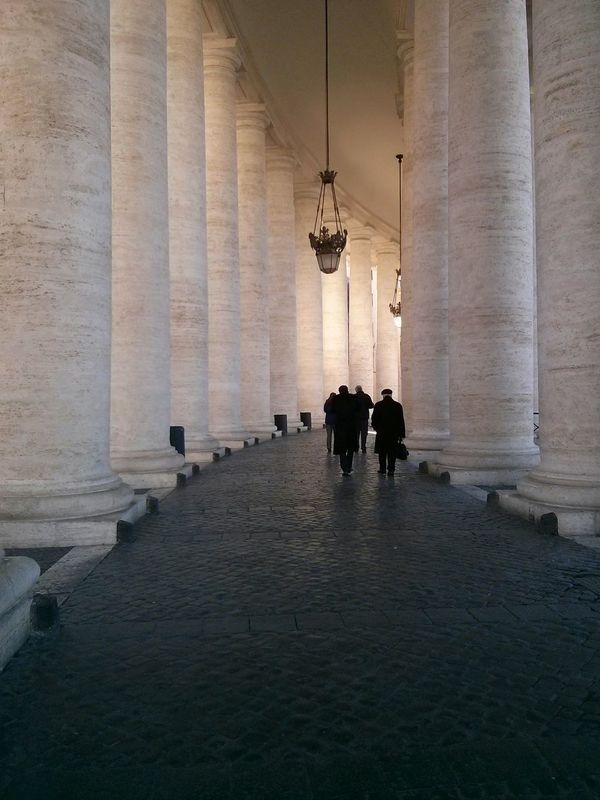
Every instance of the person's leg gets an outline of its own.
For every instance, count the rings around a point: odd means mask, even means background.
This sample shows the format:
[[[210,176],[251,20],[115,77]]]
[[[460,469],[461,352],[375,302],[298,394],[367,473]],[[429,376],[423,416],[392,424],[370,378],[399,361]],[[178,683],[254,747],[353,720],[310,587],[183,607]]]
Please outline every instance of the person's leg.
[[[327,438],[327,442],[326,444],[328,453],[329,452],[331,452],[333,427],[330,425],[326,425]]]
[[[387,452],[384,447],[380,447],[378,455],[379,457],[379,473],[386,473],[386,456]]]
[[[347,460],[347,470],[348,472],[352,472],[353,457],[354,453],[353,449],[351,447],[348,451]]]
[[[395,470],[396,454],[394,448],[390,448],[387,454],[387,458],[388,464],[387,468],[388,470],[388,474],[394,474]]]
[[[367,420],[362,420],[360,430],[361,448],[362,452],[366,452],[366,444],[368,432],[368,426],[369,422],[367,418]]]

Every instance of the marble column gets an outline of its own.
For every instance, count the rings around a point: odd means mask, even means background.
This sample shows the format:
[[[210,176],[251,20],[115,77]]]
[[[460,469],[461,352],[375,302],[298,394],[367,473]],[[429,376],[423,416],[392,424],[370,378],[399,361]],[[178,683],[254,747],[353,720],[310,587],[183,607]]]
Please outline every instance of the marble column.
[[[130,507],[132,492],[111,469],[109,459],[111,269],[109,15],[107,0],[86,0],[74,5],[55,0],[0,4],[2,99],[0,164],[3,186],[0,272],[2,284],[2,311],[0,315],[0,542],[6,546],[72,545],[105,541],[101,521]],[[115,542],[115,516],[109,540]],[[99,522],[91,530],[87,523],[89,519]]]
[[[402,201],[401,223],[402,227],[401,275],[402,289],[402,329],[400,337],[400,369],[401,401],[403,405],[407,434],[412,434],[412,338],[412,206],[413,184],[413,132],[414,110],[414,49],[412,39],[408,38],[400,43],[398,53],[403,66],[404,76],[403,158]]]
[[[300,412],[312,412],[312,424],[318,426],[324,422],[323,341],[322,293],[321,276],[317,261],[308,239],[308,234],[313,231],[319,193],[319,186],[316,182],[298,184],[295,188],[295,225],[296,271],[297,338],[298,358],[298,403]]]
[[[526,5],[520,0],[508,0],[500,5],[482,0],[453,0],[450,7],[449,131],[449,352],[450,374],[450,440],[432,471],[436,474],[447,473],[454,483],[512,483],[539,460],[538,448],[533,444],[532,259],[531,153]]]
[[[240,271],[241,381],[241,410],[243,427],[259,438],[270,438],[275,430],[270,407],[270,364],[268,238],[266,183],[266,129],[269,123],[264,104],[240,101],[237,106],[238,205],[239,209]]]
[[[399,398],[398,386],[399,364],[399,345],[398,330],[394,322],[389,306],[392,301],[397,281],[397,270],[399,266],[399,248],[397,243],[389,241],[376,244],[377,266],[377,329],[375,394],[374,401],[378,401],[382,389],[392,388],[395,400]]]
[[[373,229],[369,226],[365,226],[351,222],[349,226],[350,248],[349,324],[349,375],[351,390],[357,385],[361,385],[366,394],[373,395],[374,349],[373,324],[373,301],[371,281],[371,272],[372,264],[371,253]]]
[[[204,102],[201,9],[196,0],[167,0],[167,109],[168,131],[169,231],[171,342],[171,420],[174,425],[182,425],[185,430],[186,458],[188,462],[211,461],[219,443],[208,433],[208,322]]]
[[[209,34],[204,37],[204,52],[207,216],[209,354],[209,430],[224,446],[239,447],[255,442],[248,432],[242,429],[240,385],[241,376],[240,355],[240,271],[239,248],[236,116],[236,77],[240,62],[235,39],[224,39],[215,34]]]
[[[113,467],[134,487],[170,486],[176,484],[178,471],[184,458],[169,445],[169,431],[171,420],[170,395],[170,336],[168,230],[167,130],[166,80],[167,76],[166,19],[165,0],[111,0],[112,221],[113,274],[112,317],[111,455]]]
[[[338,270],[334,273],[328,275],[322,273],[323,333],[323,360],[324,390],[326,396],[343,384],[349,384],[348,338],[348,286],[347,253],[345,249],[341,256]],[[343,228],[348,215],[345,208],[340,208],[342,223]],[[335,222],[330,219],[324,221],[331,231],[335,227]]]
[[[412,453],[428,459],[438,454],[448,441],[448,136],[448,31],[449,19],[448,0],[421,0],[415,6],[414,37],[414,105],[418,110],[413,122],[411,155],[412,159],[412,254],[410,276],[411,388],[412,392],[411,431],[406,443]]]
[[[600,535],[600,271],[598,257],[600,250],[600,137],[600,5],[594,0],[533,0],[533,58],[537,231],[541,464],[519,482],[516,510],[530,518],[553,512],[557,517],[559,533],[572,536]],[[511,508],[511,499],[501,496],[501,504]]]
[[[294,172],[296,160],[292,152],[277,146],[270,146],[266,153],[269,281],[270,381],[271,414],[287,414],[288,433],[296,433],[301,424],[298,411],[297,343],[295,276],[295,241]]]

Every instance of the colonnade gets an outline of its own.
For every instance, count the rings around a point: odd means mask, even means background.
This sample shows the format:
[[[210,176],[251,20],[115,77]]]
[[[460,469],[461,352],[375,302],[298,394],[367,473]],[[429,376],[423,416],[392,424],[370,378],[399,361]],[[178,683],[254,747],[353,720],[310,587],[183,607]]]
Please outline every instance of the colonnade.
[[[600,534],[600,318],[599,220],[600,106],[600,6],[593,0],[533,0],[533,153],[526,5],[518,0],[500,5],[479,0],[420,0],[415,5],[414,36],[402,35],[398,50],[403,69],[405,150],[402,273],[402,396],[408,423],[407,445],[432,473],[455,483],[488,485],[517,484],[517,491],[498,491],[497,499],[501,506],[533,519],[550,520],[560,533],[582,537]],[[539,448],[533,437],[534,360],[534,252],[537,266],[537,342],[539,361]]]

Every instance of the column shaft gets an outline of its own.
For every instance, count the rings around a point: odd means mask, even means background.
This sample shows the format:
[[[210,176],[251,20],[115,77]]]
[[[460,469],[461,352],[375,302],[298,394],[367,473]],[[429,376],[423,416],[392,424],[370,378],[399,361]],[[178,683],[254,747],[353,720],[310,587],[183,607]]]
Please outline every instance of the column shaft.
[[[400,343],[400,372],[401,396],[404,412],[407,434],[411,435],[413,414],[412,391],[412,222],[413,172],[413,133],[414,97],[413,44],[409,41],[401,45],[400,52],[404,68],[404,101],[403,140],[404,146],[401,225],[402,223],[401,279],[402,327]]]
[[[300,425],[298,409],[297,344],[295,274],[295,244],[294,175],[295,159],[291,153],[278,147],[268,147],[267,152],[267,190],[270,331],[270,393],[272,414],[286,414],[288,418],[288,431],[294,432]]]
[[[176,470],[184,460],[169,444],[170,410],[170,326],[169,299],[166,79],[167,69],[165,0],[111,0],[111,83],[113,214],[112,240],[113,252],[113,342],[112,353],[111,446],[113,466],[134,486],[158,485],[158,474],[171,472],[171,483],[176,481]]]
[[[323,359],[324,389],[326,397],[333,391],[337,392],[338,387],[343,384],[347,385],[349,381],[348,334],[348,281],[347,254],[345,250],[341,256],[338,270],[330,275],[322,274],[323,332]],[[324,221],[331,231],[335,228],[335,223],[332,219],[328,219]],[[346,211],[343,207],[340,214],[343,220],[348,216]]]
[[[377,331],[375,400],[379,399],[382,388],[392,388],[394,395],[394,399],[398,399],[399,355],[399,349],[398,330],[394,323],[389,306],[392,301],[397,280],[396,270],[399,266],[399,252],[398,245],[392,242],[380,244],[376,247],[377,257]]]
[[[311,412],[313,425],[324,422],[323,343],[323,329],[321,276],[315,255],[310,246],[308,235],[313,230],[318,197],[318,187],[312,184],[296,186],[295,194],[296,294],[297,316],[298,378],[298,403],[300,412]]]
[[[351,226],[349,231],[350,235],[350,279],[349,302],[349,372],[351,388],[359,384],[367,394],[373,395],[374,350],[373,331],[373,299],[371,283],[371,239],[373,231],[370,227]]]
[[[412,253],[410,289],[412,418],[411,433],[406,442],[411,450],[427,453],[440,451],[448,439],[448,139],[448,0],[420,0],[415,9],[414,56],[414,103],[418,111],[413,121],[412,171]]]
[[[2,297],[0,329],[0,538],[12,544],[49,544],[56,540],[56,521],[122,511],[131,501],[132,493],[111,470],[109,462],[110,357],[110,110],[108,1],[87,0],[71,5],[58,0],[24,0],[0,5],[2,97],[0,168],[4,188],[0,237]],[[15,538],[5,529],[12,525]]]
[[[193,461],[212,459],[212,453],[219,444],[208,433],[208,324],[204,102],[201,9],[196,0],[167,0],[168,81],[167,86],[168,135],[169,225],[171,339],[172,424],[185,427],[186,460]]]
[[[508,0],[500,5],[480,0],[453,0],[450,11],[449,234],[450,442],[441,455],[439,470],[449,470],[452,481],[481,482],[510,482],[538,461],[538,452],[532,441],[532,229],[530,120],[527,40],[525,5],[519,0]]]
[[[241,413],[244,428],[259,437],[269,438],[275,429],[270,411],[270,369],[268,241],[266,183],[266,146],[265,137],[268,120],[264,105],[244,102],[237,105],[237,138],[240,260],[241,385]]]
[[[598,254],[600,250],[600,140],[598,134],[600,121],[600,5],[594,0],[535,0],[533,7],[534,104],[536,171],[541,464],[518,484],[519,494],[529,502],[525,514],[557,513],[560,534],[600,534],[600,521],[600,277]]]
[[[249,434],[242,430],[240,396],[240,290],[236,119],[236,75],[239,63],[235,39],[222,39],[215,35],[206,35],[204,41],[205,111],[207,195],[207,224],[209,323],[209,400],[210,430],[221,443],[234,445],[247,439]]]

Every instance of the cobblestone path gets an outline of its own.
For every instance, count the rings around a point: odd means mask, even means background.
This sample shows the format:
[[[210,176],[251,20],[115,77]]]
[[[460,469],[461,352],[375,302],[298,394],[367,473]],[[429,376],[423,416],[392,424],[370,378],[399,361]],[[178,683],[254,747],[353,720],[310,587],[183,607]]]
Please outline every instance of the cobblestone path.
[[[137,541],[117,546],[63,606],[61,634],[33,638],[0,676],[1,755],[0,796],[4,800],[159,800],[392,800],[536,800],[546,798],[597,800],[600,796],[600,553],[560,538],[543,536],[528,525],[403,465],[394,479],[378,476],[374,454],[359,456],[352,478],[343,478],[319,431],[247,450],[212,466],[161,504],[161,514],[140,521]]]

